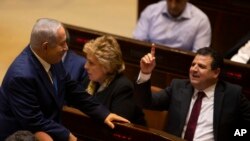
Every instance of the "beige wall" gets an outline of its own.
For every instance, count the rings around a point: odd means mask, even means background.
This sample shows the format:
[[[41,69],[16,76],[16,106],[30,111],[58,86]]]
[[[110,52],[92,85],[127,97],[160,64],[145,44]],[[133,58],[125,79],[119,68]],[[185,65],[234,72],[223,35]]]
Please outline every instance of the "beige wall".
[[[137,0],[1,0],[0,5],[0,85],[4,75],[8,67],[13,60],[28,43],[29,41],[29,35],[32,27],[36,19],[43,17],[55,18],[63,22],[75,25],[89,28],[110,33],[124,36],[131,37],[132,32],[136,22]]]

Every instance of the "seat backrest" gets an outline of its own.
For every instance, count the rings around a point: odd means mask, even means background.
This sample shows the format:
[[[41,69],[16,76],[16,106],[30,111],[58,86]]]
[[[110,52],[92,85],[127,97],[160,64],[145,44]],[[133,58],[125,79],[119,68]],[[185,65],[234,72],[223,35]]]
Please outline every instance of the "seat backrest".
[[[160,111],[145,109],[143,109],[143,111],[145,115],[145,119],[147,123],[147,127],[159,130],[164,130],[166,126],[167,118],[167,116],[168,112],[166,111]]]
[[[165,126],[166,128],[167,116],[168,112],[166,111],[160,111],[147,109],[143,109],[145,116],[146,121],[147,123],[147,127],[156,129],[160,130],[164,130]],[[151,86],[151,89],[152,93],[155,93],[163,89],[160,88],[155,86]]]

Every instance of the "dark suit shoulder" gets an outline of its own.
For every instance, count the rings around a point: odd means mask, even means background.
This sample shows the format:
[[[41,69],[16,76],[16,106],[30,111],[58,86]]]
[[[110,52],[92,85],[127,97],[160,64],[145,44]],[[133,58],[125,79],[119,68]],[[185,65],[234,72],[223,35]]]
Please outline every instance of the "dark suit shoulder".
[[[190,81],[187,79],[173,79],[170,85],[171,86],[183,87],[190,86]]]
[[[7,71],[4,79],[11,80],[12,80],[16,78],[21,78],[30,79],[35,77],[37,73],[38,73],[37,68],[42,68],[42,67],[41,63],[40,66],[38,61],[32,53],[29,47],[26,47],[16,58],[12,63],[10,66]]]
[[[73,59],[78,62],[80,62],[85,63],[86,61],[85,57],[79,55],[75,52],[71,50],[70,49],[67,53],[67,57],[66,55],[65,61],[67,61],[67,60],[72,58]]]
[[[118,86],[116,87],[122,87],[126,86],[133,87],[133,85],[132,81],[127,78],[122,72],[121,74],[119,74],[117,75],[112,83],[114,83]]]
[[[226,92],[233,93],[237,93],[235,92],[241,93],[242,87],[236,84],[233,84],[229,82],[223,81],[218,81],[218,85],[217,83],[218,87],[223,87],[224,91]]]

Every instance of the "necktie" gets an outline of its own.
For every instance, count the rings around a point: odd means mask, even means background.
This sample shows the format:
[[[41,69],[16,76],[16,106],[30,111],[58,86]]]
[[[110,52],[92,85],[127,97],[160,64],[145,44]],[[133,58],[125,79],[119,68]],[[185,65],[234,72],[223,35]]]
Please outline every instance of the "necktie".
[[[195,131],[198,119],[199,116],[202,103],[202,99],[205,95],[205,93],[203,92],[198,92],[198,96],[193,106],[192,110],[187,126],[184,138],[185,139],[189,141],[192,141],[194,136]]]
[[[54,92],[57,96],[57,80],[55,72],[54,67],[52,64],[50,68],[51,78],[53,83],[52,83],[54,91]]]

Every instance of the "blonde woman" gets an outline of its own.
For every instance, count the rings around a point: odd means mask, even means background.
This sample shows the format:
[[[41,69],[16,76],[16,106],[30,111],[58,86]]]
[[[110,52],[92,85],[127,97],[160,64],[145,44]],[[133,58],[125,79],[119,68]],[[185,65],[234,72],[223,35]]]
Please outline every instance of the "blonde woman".
[[[102,36],[90,41],[85,44],[83,51],[86,55],[87,61],[85,65],[85,68],[87,72],[88,76],[87,86],[86,91],[93,96],[107,107],[110,111],[128,119],[133,123],[145,125],[144,115],[141,109],[137,107],[132,98],[134,89],[133,84],[123,73],[125,69],[125,65],[123,60],[121,51],[119,45],[114,37],[110,36]]]

